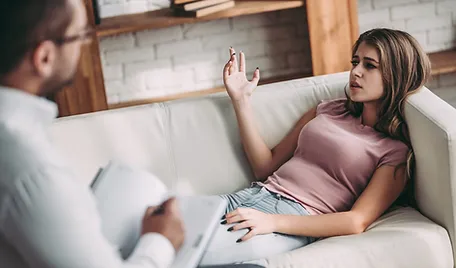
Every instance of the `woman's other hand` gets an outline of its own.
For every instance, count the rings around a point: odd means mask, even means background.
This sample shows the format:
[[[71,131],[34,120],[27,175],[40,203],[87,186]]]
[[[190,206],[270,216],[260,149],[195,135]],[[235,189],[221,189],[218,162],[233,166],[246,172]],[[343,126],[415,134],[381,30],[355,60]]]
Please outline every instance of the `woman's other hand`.
[[[226,224],[230,224],[237,223],[237,224],[229,228],[228,231],[235,231],[243,229],[249,229],[249,232],[236,242],[246,241],[256,235],[274,233],[276,226],[274,220],[273,214],[267,214],[257,210],[249,208],[239,208],[225,215]]]
[[[234,48],[230,48],[230,58],[229,62],[225,65],[223,75],[223,80],[227,91],[232,101],[238,101],[245,97],[250,97],[253,91],[257,87],[260,77],[260,73],[258,67],[254,72],[252,81],[248,81],[246,74],[246,69],[245,56],[243,52],[240,52],[239,63],[238,62]]]

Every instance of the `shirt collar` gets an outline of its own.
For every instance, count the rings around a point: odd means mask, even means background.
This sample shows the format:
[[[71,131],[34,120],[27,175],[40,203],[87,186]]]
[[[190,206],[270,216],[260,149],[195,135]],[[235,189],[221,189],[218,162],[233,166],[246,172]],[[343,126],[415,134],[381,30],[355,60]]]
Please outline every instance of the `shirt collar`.
[[[4,122],[10,124],[35,124],[50,125],[57,116],[58,112],[57,105],[45,98],[33,95],[16,89],[0,86],[0,122]]]

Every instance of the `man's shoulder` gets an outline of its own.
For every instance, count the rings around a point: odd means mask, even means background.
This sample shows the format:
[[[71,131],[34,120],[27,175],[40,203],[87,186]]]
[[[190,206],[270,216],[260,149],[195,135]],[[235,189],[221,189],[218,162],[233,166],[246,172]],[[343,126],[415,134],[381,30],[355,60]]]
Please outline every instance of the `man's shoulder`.
[[[22,184],[43,184],[52,183],[53,178],[61,177],[64,181],[68,173],[61,157],[60,158],[45,137],[44,139],[42,135],[38,130],[36,135],[16,129],[8,128],[0,124],[0,159],[0,169],[2,172],[0,179],[0,187],[10,189],[13,185]]]
[[[33,167],[36,161],[40,159],[40,143],[32,134],[28,135],[20,130],[8,128],[7,126],[0,124],[0,149],[0,167],[3,172],[1,173],[27,173],[29,168]]]

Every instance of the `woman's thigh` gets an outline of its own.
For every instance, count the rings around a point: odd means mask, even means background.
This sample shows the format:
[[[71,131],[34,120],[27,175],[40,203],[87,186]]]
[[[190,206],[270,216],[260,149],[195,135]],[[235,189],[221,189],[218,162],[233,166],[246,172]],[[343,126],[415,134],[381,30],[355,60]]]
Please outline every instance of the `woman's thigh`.
[[[226,226],[218,230],[205,253],[201,261],[200,265],[216,265],[238,263],[266,258],[302,247],[311,243],[310,238],[306,237],[288,236],[274,233],[265,235],[258,235],[242,243],[236,243],[236,240],[246,233],[245,231],[240,231],[231,233],[226,231]]]
[[[258,235],[247,241],[239,243],[235,242],[249,231],[245,229],[233,232],[228,232],[227,229],[235,224],[226,225],[220,224],[201,262],[201,265],[212,265],[236,263],[266,258],[273,255],[287,252],[306,245],[314,241],[314,239],[309,237],[301,237],[274,233],[263,235]],[[245,192],[235,195],[233,205],[229,206],[228,210],[236,209],[238,207],[248,207],[270,214],[308,215],[308,212],[299,204],[268,191],[264,187],[260,187],[260,189],[256,188],[253,192]]]

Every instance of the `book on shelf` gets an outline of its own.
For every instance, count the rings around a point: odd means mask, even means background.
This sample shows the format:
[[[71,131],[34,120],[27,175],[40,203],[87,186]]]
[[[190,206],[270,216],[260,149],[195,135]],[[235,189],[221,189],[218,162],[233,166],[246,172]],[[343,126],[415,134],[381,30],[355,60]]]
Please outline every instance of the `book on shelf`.
[[[186,11],[190,11],[199,9],[216,5],[220,4],[231,1],[229,0],[200,0],[202,1],[190,2],[192,3],[183,4],[177,7],[178,8],[182,8]]]
[[[198,0],[173,0],[172,3],[174,5],[182,4],[187,3],[194,2]]]
[[[231,8],[235,6],[235,1],[233,0],[227,0],[229,1],[224,1],[218,4],[213,5],[200,8],[192,10],[185,10],[185,8],[181,6],[174,6],[174,13],[176,16],[187,17],[197,17],[195,18],[201,17],[221,11]]]

